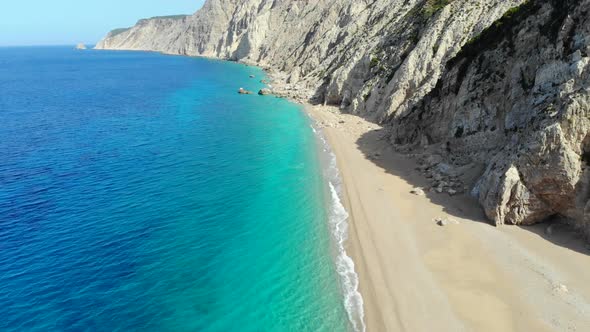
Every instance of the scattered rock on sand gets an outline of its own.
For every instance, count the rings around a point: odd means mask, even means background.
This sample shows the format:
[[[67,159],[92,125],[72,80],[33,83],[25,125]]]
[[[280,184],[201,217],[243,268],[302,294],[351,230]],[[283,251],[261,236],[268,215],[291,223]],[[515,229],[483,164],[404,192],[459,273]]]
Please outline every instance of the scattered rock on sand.
[[[370,154],[366,157],[370,160],[376,161],[381,159],[381,154],[377,153],[372,153],[374,154]]]
[[[252,92],[242,88],[239,88],[238,93],[241,94],[252,94]]]
[[[440,218],[436,218],[435,221],[439,226],[443,226],[443,227],[448,225],[448,221],[444,219]]]
[[[566,285],[565,285],[558,283],[553,285],[553,292],[559,294],[567,294],[569,291]]]
[[[447,218],[442,219],[444,218],[437,217],[439,218],[435,218],[434,220],[437,224],[438,225],[442,227],[455,224],[455,225],[460,223],[459,222],[453,219]]]
[[[268,95],[272,94],[272,91],[271,90],[267,88],[262,88],[264,89],[259,90],[258,94],[261,95]]]
[[[424,193],[423,189],[419,188],[415,188],[411,190],[410,193],[418,196],[423,196],[425,195],[425,191]]]

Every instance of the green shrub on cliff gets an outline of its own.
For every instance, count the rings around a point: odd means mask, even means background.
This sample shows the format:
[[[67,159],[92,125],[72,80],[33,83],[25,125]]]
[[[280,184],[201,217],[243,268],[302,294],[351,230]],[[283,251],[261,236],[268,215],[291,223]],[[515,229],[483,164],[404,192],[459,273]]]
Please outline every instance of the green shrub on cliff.
[[[431,17],[437,12],[442,9],[449,4],[453,0],[427,0],[423,9],[423,15],[425,19],[427,19]]]

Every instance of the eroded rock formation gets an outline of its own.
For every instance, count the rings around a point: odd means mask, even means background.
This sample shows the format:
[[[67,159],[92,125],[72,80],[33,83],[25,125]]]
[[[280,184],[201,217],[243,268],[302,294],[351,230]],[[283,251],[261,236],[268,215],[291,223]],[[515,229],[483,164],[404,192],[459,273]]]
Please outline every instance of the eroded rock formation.
[[[429,144],[444,144],[457,164],[482,163],[487,167],[473,189],[489,218],[497,223],[532,224],[556,214],[575,220],[576,225],[587,231],[590,220],[590,197],[588,160],[590,125],[590,22],[590,2],[586,1],[532,1],[511,12],[471,42],[449,63],[436,88],[408,112],[392,119],[393,141],[400,145],[424,140]]]

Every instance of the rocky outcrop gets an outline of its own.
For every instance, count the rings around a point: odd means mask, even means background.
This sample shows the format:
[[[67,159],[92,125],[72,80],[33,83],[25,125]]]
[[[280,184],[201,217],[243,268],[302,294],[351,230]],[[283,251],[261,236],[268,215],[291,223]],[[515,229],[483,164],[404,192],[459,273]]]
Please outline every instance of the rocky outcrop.
[[[112,31],[95,48],[102,49],[148,50],[174,54],[207,56],[256,64],[268,69],[276,80],[273,94],[338,106],[344,110],[390,126],[392,130],[391,142],[397,146],[436,153],[436,158],[426,158],[425,167],[435,183],[435,189],[453,194],[473,189],[489,218],[496,223],[531,224],[554,215],[563,215],[590,234],[588,172],[590,160],[588,60],[590,39],[588,16],[588,0],[369,0],[304,0],[208,0],[196,14],[184,17],[160,17],[139,21],[135,27]],[[467,169],[482,169],[473,178],[462,176]]]
[[[168,53],[183,54],[180,50],[175,49],[177,46],[183,48],[192,43],[189,36],[183,33],[184,29],[189,19],[189,16],[169,16],[165,17],[157,17],[139,20],[135,26],[131,28],[116,29],[108,33],[106,37],[99,41],[95,47],[97,49],[139,50],[143,50],[156,51]]]
[[[476,163],[485,164],[485,170],[473,189],[489,218],[499,224],[532,224],[554,215],[565,216],[586,232],[590,230],[590,68],[590,1],[531,1],[511,11],[502,19],[473,40],[450,62],[435,89],[407,112],[392,119],[393,142],[397,144],[413,144],[424,141],[426,145],[436,145],[458,166]]]

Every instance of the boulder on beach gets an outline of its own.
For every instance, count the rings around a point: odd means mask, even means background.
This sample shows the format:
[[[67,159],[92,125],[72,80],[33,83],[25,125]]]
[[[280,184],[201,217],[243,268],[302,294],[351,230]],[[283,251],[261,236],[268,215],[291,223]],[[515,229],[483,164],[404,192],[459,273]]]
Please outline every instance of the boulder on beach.
[[[272,91],[268,88],[264,88],[260,90],[259,90],[258,94],[261,95],[268,95],[272,94]]]
[[[442,218],[438,217],[433,220],[437,223],[436,224],[442,227],[448,226],[451,225],[458,225],[459,223],[458,221],[453,219],[447,218]]]
[[[409,192],[417,196],[425,196],[425,191],[424,193],[423,189],[417,187],[413,189]]]
[[[252,94],[252,92],[243,88],[239,88],[238,93],[241,94]]]

